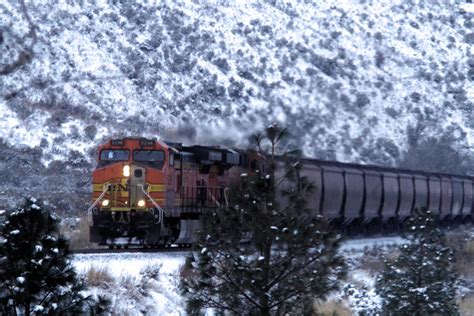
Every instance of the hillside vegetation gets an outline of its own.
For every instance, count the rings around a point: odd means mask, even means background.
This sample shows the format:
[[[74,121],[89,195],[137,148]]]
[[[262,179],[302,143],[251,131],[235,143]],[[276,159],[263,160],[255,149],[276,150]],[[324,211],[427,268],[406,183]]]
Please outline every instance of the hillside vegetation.
[[[473,12],[466,9],[465,1],[347,0],[315,1],[251,1],[240,4],[233,1],[198,1],[190,2],[162,1],[106,1],[95,3],[67,1],[57,3],[36,1],[24,3],[12,0],[0,5],[0,165],[3,172],[0,182],[0,207],[28,192],[43,194],[60,207],[68,209],[83,209],[89,188],[88,183],[97,144],[107,139],[126,135],[150,136],[189,143],[244,146],[249,133],[272,121],[278,121],[290,127],[299,145],[308,156],[345,161],[390,165],[458,173],[473,172],[473,167],[468,158],[474,142],[473,101],[474,97]]]

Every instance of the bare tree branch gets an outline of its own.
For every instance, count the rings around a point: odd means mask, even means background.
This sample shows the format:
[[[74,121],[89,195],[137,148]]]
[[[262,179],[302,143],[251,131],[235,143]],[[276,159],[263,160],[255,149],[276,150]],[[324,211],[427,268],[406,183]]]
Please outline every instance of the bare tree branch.
[[[33,23],[24,0],[19,0],[21,10],[23,14],[29,25],[29,31],[24,38],[31,38],[31,43],[28,45],[25,44],[26,40],[24,39],[20,39],[13,33],[10,34],[20,43],[18,44],[25,48],[19,53],[19,54],[16,60],[0,69],[0,75],[8,75],[16,71],[16,70],[30,62],[34,58],[34,53],[33,49],[37,42],[36,26]]]

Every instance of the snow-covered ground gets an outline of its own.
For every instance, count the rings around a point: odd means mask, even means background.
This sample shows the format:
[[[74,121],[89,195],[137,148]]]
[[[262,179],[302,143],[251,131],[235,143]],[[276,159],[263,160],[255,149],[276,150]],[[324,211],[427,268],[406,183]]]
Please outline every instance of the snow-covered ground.
[[[405,243],[407,241],[398,236],[394,237],[386,237],[364,238],[359,238],[347,240],[341,245],[340,250],[346,252],[363,251],[369,247],[372,248],[376,247],[381,248],[391,247]]]
[[[169,253],[125,253],[103,254],[78,254],[74,255],[74,265],[79,272],[84,272],[91,268],[91,267],[98,268],[106,267],[109,273],[117,277],[125,275],[136,277],[138,277],[143,269],[147,267],[161,265],[160,273],[165,274],[171,274],[176,272],[184,262],[184,259],[187,253],[179,252],[175,253],[171,252]]]
[[[131,253],[109,254],[78,254],[73,256],[73,263],[80,275],[85,275],[88,282],[92,282],[91,291],[93,295],[101,295],[111,300],[111,313],[119,315],[182,315],[184,311],[184,305],[178,291],[180,266],[184,263],[186,253]]]
[[[386,257],[391,252],[392,252],[400,245],[407,242],[404,238],[398,237],[387,237],[359,238],[348,240],[341,245],[340,250],[345,256],[348,267],[348,277],[345,284],[343,284],[341,291],[332,294],[328,300],[333,300],[349,307],[352,312],[356,314],[363,311],[369,315],[375,315],[377,310],[381,309],[381,300],[375,291],[375,285],[376,273],[373,269],[373,265],[379,265],[382,257]]]
[[[74,255],[73,263],[80,274],[86,276],[91,284],[91,294],[108,297],[111,301],[112,314],[140,315],[144,314],[159,315],[183,315],[185,310],[185,303],[178,291],[180,267],[184,264],[187,253],[181,252],[174,253],[131,253],[109,254],[88,254]],[[383,259],[394,256],[399,245],[407,241],[399,237],[375,237],[346,240],[341,246],[340,250],[346,258],[349,268],[348,278],[340,291],[331,294],[329,300],[334,301],[347,307],[354,313],[363,311],[375,314],[381,303],[380,298],[375,292],[375,281],[377,274],[383,267]],[[467,287],[460,289],[460,294],[472,291]]]
[[[179,294],[179,271],[188,253],[177,252],[175,253],[141,253],[79,254],[73,256],[73,263],[80,274],[86,276],[91,270],[102,276],[92,278],[93,285],[91,292],[95,295],[102,295],[111,299],[113,312],[139,315],[143,313],[161,315],[178,315],[184,313],[184,302]],[[375,307],[379,306],[380,301],[373,289],[375,277],[359,267],[360,259],[369,251],[376,249],[386,251],[404,242],[400,237],[380,237],[378,238],[365,238],[348,240],[342,244],[341,249],[348,259],[351,270],[350,282],[346,284],[341,292],[335,293],[331,296],[333,299],[346,301],[349,306],[356,310],[366,307]],[[154,275],[152,271],[159,271],[159,275]]]

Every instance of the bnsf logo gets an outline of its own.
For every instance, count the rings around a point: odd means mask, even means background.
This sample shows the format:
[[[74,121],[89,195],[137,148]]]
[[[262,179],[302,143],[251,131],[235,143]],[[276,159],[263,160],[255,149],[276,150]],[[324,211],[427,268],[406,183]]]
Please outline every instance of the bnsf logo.
[[[110,184],[108,188],[108,191],[111,192],[116,192],[127,191],[128,189],[128,188],[127,184]]]

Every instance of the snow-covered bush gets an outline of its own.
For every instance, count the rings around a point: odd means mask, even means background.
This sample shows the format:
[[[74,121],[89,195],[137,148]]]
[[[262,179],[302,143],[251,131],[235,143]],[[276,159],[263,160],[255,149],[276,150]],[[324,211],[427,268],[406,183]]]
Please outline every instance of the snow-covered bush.
[[[67,314],[83,312],[89,309],[92,304],[85,292],[85,288],[82,281],[76,275],[74,268],[70,263],[68,242],[59,233],[58,224],[60,219],[45,209],[41,201],[29,197],[22,206],[8,213],[5,223],[0,232],[0,314],[29,314],[33,312],[37,314]]]
[[[351,310],[359,316],[363,316],[376,315],[380,312],[380,297],[375,293],[375,289],[364,286],[360,287],[357,287],[352,284],[348,284],[344,286],[343,291],[344,294],[348,299]]]
[[[382,299],[383,310],[389,314],[398,315],[418,315],[423,314],[456,315],[458,307],[456,301],[456,284],[457,274],[455,270],[453,254],[447,245],[445,236],[437,226],[436,215],[424,208],[416,211],[414,215],[406,224],[406,232],[409,243],[400,246],[400,255],[393,261],[386,261],[385,269],[377,279],[376,290]]]

